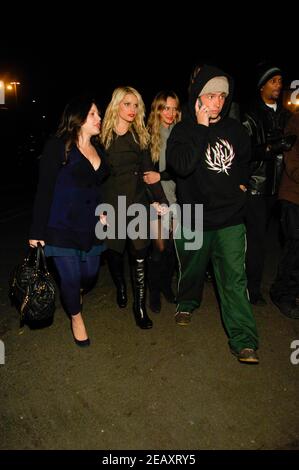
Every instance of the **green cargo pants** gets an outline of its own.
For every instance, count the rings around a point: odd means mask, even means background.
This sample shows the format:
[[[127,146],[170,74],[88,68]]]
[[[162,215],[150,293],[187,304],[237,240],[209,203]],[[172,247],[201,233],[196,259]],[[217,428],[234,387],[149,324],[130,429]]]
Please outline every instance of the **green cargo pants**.
[[[191,312],[200,305],[204,283],[204,277],[209,258],[212,262],[220,300],[222,319],[228,335],[230,348],[238,353],[244,347],[258,349],[258,338],[255,320],[248,297],[245,269],[246,235],[244,224],[203,232],[203,243],[201,248],[196,250],[186,250],[185,243],[190,241],[190,231],[185,228],[177,227],[175,238],[175,245],[179,264],[178,297],[177,311],[184,311]]]

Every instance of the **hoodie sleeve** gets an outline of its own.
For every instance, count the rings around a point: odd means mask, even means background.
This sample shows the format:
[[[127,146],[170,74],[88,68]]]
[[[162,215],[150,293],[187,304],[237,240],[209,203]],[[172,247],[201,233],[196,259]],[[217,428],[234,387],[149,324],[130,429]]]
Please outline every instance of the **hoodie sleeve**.
[[[189,122],[188,124],[178,123],[173,129],[167,142],[166,155],[166,164],[178,177],[186,177],[194,172],[204,153],[208,140],[208,134],[209,128],[206,126]]]

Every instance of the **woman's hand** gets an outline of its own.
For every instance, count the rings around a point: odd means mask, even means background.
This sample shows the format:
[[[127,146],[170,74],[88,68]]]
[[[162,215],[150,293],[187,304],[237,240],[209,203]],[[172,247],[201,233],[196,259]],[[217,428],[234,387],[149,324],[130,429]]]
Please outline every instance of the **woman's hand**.
[[[30,247],[35,248],[36,248],[38,243],[40,243],[43,247],[45,246],[45,242],[42,240],[34,240],[30,239],[29,242]]]
[[[102,213],[102,214],[99,215],[99,217],[100,221],[103,226],[109,226],[109,224],[107,222],[107,214]]]
[[[148,172],[144,172],[143,177],[144,182],[147,184],[152,184],[156,183],[160,181],[161,177],[159,172],[151,171],[146,171]]]
[[[241,184],[240,186],[239,184],[240,189],[244,192],[248,191],[247,190],[246,186]]]
[[[169,207],[163,204],[162,206],[159,202],[155,202],[151,204],[154,208],[156,211],[158,215],[162,216],[166,214],[169,210]]]

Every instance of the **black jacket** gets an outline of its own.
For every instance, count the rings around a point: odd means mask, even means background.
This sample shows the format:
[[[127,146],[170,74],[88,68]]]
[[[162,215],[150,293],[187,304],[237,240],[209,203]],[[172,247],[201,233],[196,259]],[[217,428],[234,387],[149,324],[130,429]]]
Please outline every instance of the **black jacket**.
[[[251,111],[245,113],[243,120],[243,124],[246,128],[251,139],[252,152],[252,156],[250,164],[250,171],[249,190],[252,195],[272,195],[277,194],[281,177],[283,162],[283,148],[279,148],[277,144],[283,137],[286,124],[292,114],[279,103],[278,103],[276,112],[262,101],[261,97],[254,105]],[[270,146],[274,147],[273,151]]]
[[[190,204],[192,211],[192,226],[194,226],[195,204],[203,204],[203,216],[204,230],[208,230],[221,228],[242,223],[246,195],[239,186],[248,182],[248,163],[250,159],[250,140],[243,126],[234,119],[225,117],[230,105],[233,89],[233,80],[226,74],[217,68],[205,65],[201,70],[191,89],[188,113],[181,122],[175,125],[167,142],[166,158],[168,166],[174,171],[177,177],[177,195],[179,204]],[[208,127],[197,123],[195,112],[195,103],[201,90],[210,79],[217,76],[226,76],[229,82],[229,93],[221,112],[221,119]]]
[[[148,150],[142,150],[139,144],[134,139],[132,134],[129,130],[126,134],[119,136],[115,134],[111,144],[107,150],[107,161],[110,172],[110,176],[103,186],[105,202],[111,205],[118,216],[122,206],[119,206],[119,196],[125,196],[125,201],[126,205],[125,210],[135,203],[141,204],[148,210],[151,202],[156,202],[168,204],[168,202],[160,182],[152,184],[146,184],[143,180],[143,175],[145,171],[153,171],[154,167]],[[106,243],[109,248],[121,253],[125,250],[126,238],[119,237],[118,230],[114,238],[107,238]],[[149,244],[149,239],[145,239],[140,245],[138,249],[142,249]],[[130,218],[125,220],[126,228]]]
[[[99,219],[95,215],[95,209],[102,201],[101,182],[108,174],[108,168],[105,162],[105,155],[103,147],[95,147],[101,159],[101,164],[98,170],[94,170],[91,164],[80,152],[76,146],[72,147],[65,165],[65,146],[62,140],[56,137],[50,139],[45,145],[40,162],[39,181],[33,209],[33,216],[29,239],[42,239],[48,244],[61,247],[72,248],[89,251],[93,245],[101,243],[95,236],[95,226]]]

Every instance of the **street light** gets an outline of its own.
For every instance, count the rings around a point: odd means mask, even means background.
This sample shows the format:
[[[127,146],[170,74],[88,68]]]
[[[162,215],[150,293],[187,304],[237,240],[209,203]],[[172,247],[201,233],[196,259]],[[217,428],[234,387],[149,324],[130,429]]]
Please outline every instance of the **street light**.
[[[17,107],[18,101],[18,94],[17,85],[18,87],[21,83],[18,81],[12,81],[7,84],[6,84],[4,80],[1,79],[0,82],[0,104],[5,104],[5,89],[9,91],[11,91],[13,90],[15,98],[15,104]]]
[[[16,81],[12,81],[11,83],[10,81],[10,85],[12,85],[14,90],[16,105],[18,104],[17,88],[17,85],[20,85],[20,82]]]

